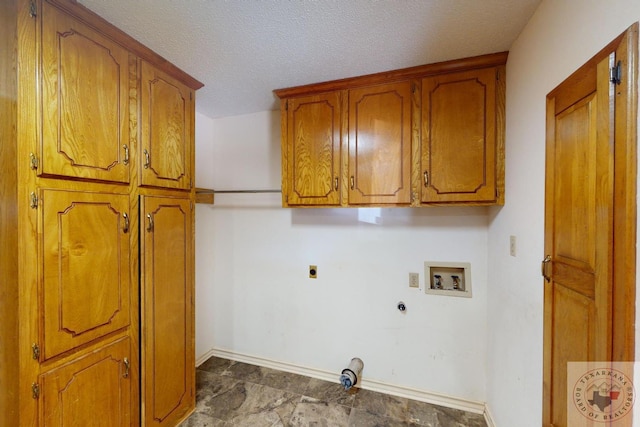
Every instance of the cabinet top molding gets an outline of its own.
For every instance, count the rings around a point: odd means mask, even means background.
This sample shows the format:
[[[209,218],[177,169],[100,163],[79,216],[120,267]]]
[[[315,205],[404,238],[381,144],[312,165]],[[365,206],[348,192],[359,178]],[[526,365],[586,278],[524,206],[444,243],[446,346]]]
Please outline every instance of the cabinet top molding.
[[[306,95],[336,90],[350,89],[356,87],[387,83],[399,80],[404,80],[461,71],[503,65],[507,63],[508,51],[490,54],[423,65],[372,74],[329,81],[273,90],[273,92],[281,99],[297,96]]]
[[[158,54],[116,27],[75,0],[45,0],[49,3],[54,5],[70,14],[87,25],[94,28],[142,59],[151,63],[156,67],[175,78],[181,81],[193,90],[197,90],[204,86],[204,84],[180,69]]]

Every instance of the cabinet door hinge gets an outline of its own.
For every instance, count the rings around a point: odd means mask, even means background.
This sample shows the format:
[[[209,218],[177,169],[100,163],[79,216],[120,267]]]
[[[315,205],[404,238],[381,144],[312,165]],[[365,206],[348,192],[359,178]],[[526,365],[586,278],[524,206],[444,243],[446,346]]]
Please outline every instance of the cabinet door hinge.
[[[621,84],[622,80],[622,64],[619,60],[615,66],[610,68],[610,82],[616,84]]]
[[[30,168],[33,170],[37,170],[39,165],[39,160],[37,156],[33,153],[30,153]]]
[[[35,360],[39,360],[40,352],[40,350],[38,344],[34,343],[32,345],[32,358]]]
[[[30,207],[33,209],[37,209],[38,205],[38,198],[35,192],[31,192],[30,195]]]
[[[30,5],[29,14],[31,18],[36,18],[37,16],[37,6],[35,0],[31,0]]]
[[[39,399],[40,393],[40,388],[38,383],[32,383],[32,395],[33,399]]]

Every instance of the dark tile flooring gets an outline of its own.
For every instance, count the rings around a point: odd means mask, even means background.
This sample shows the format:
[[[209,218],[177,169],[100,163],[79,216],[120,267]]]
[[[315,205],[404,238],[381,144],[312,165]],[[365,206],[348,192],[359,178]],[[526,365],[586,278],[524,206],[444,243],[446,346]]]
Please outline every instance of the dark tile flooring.
[[[433,427],[486,427],[484,416],[407,399],[355,388],[347,392],[338,384],[258,366],[212,357],[197,369],[197,400],[195,413],[183,423],[180,427],[202,427],[235,426],[258,427],[264,426],[363,427],[428,426]]]

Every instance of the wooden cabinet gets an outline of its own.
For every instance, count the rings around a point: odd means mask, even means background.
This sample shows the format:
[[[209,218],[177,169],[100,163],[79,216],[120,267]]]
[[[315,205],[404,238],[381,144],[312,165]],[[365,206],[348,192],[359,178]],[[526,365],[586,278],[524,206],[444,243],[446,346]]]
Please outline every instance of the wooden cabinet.
[[[38,148],[38,174],[128,183],[129,179],[129,160],[131,145],[129,139],[129,52],[107,37],[45,2],[42,6],[42,56],[40,78],[42,121],[42,134]]]
[[[331,206],[340,204],[341,167],[341,93],[336,91],[312,96],[289,99],[285,108],[286,120],[282,130],[287,132],[283,144],[283,180],[286,184],[283,188],[283,199],[287,205],[324,205]]]
[[[192,185],[191,154],[193,142],[191,125],[193,121],[194,107],[194,91],[178,80],[168,75],[147,62],[141,61],[141,103],[140,107],[141,119],[141,184],[151,186],[182,189],[191,189]]]
[[[72,0],[9,0],[0,2],[0,162],[0,265],[2,280],[0,304],[0,426],[78,426],[131,427],[158,424],[141,415],[141,407],[163,420],[162,425],[175,426],[194,409],[195,379],[193,329],[193,202],[196,190],[191,188],[194,159],[194,92],[202,84]],[[140,213],[141,195],[144,210],[149,207],[158,227],[149,243],[142,242],[144,249],[153,248],[151,262],[158,262],[146,275],[142,294],[140,280],[147,253],[139,253],[146,223]],[[153,340],[147,347],[142,342],[140,331]],[[142,178],[143,169],[153,174]],[[145,163],[145,149],[151,158]]]
[[[349,161],[348,166],[349,192],[348,203],[356,205],[378,205],[387,204],[408,205],[411,201],[411,172],[412,86],[410,80],[396,83],[373,86],[349,90],[349,123],[348,138]]]
[[[282,99],[283,206],[422,206],[443,204],[476,205],[504,204],[504,142],[505,52],[304,86],[274,91]],[[293,105],[316,105],[315,109],[307,108],[303,121],[288,109]],[[340,138],[342,142],[340,153],[340,170],[336,173],[337,158],[335,141]],[[309,191],[313,188],[316,197],[301,198],[299,188]],[[330,191],[330,175],[334,181],[334,192]],[[328,105],[337,105],[328,116]],[[336,124],[339,117],[341,125],[339,136]],[[341,95],[346,101],[338,103]],[[301,164],[312,166],[300,168]]]
[[[39,197],[41,201],[38,211],[41,217],[38,234],[42,239],[42,288],[40,303],[43,308],[42,324],[43,338],[41,349],[42,360],[46,360],[128,326],[130,322],[130,303],[131,295],[130,276],[131,268],[129,195],[74,191],[42,190]]]
[[[501,84],[499,67],[490,68],[428,77],[422,80],[422,119],[421,170],[423,182],[420,200],[424,203],[458,203],[471,202],[500,203],[504,196],[504,190],[498,187],[499,171],[498,158],[503,156],[503,148],[497,137],[498,130],[497,115],[498,111],[504,112],[504,98],[498,96],[497,86]]]
[[[82,426],[111,427],[126,427],[137,424],[135,414],[131,414],[130,404],[132,395],[131,360],[131,340],[126,337],[80,357],[72,362],[50,370],[41,376],[42,421],[40,425],[47,427]]]
[[[144,298],[142,353],[143,359],[143,398],[145,405],[142,423],[147,426],[173,426],[195,407],[195,382],[193,295],[193,218],[192,201],[188,198],[178,198],[142,196],[141,207],[145,225],[141,237],[142,259],[142,291]]]

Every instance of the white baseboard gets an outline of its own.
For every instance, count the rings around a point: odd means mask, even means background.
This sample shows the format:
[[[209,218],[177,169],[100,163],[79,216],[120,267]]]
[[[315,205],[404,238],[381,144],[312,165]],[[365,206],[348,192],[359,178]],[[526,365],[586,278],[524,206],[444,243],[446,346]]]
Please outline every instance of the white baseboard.
[[[485,422],[487,423],[487,427],[496,427],[493,417],[489,409],[489,408],[488,404],[485,404],[484,413]]]
[[[363,379],[359,386],[364,389],[424,402],[484,415],[489,427],[496,427],[493,423],[488,422],[491,418],[484,403],[417,389],[385,383],[377,380]],[[296,365],[289,363],[248,355],[227,350],[214,348],[197,359],[195,366],[199,366],[212,356],[223,358],[301,375],[332,382],[339,383],[339,373]]]

